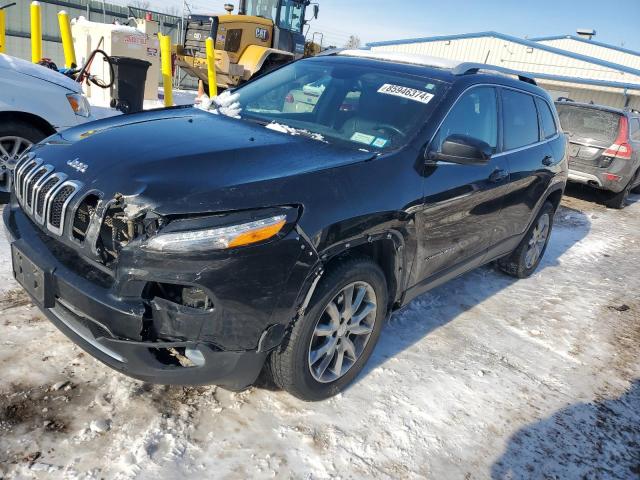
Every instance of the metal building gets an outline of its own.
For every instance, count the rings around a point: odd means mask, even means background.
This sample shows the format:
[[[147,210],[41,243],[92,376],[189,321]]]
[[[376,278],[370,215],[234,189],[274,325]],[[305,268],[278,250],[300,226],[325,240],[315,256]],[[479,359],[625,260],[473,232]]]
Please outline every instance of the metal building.
[[[579,54],[588,56],[638,69],[640,69],[640,53],[620,47],[610,45],[578,36],[570,35],[543,37],[531,39],[533,41],[549,46],[562,49]]]
[[[537,80],[540,86],[548,90],[554,98],[566,96],[577,101],[640,109],[640,64],[628,62],[628,57],[640,58],[629,51],[622,51],[613,47],[590,41],[591,45],[582,45],[586,40],[575,41],[570,45],[553,43],[559,39],[544,39],[533,41],[495,32],[476,33],[371,43],[367,46],[374,51],[390,51],[421,54],[463,61],[469,61],[496,65],[526,72]],[[595,50],[579,50],[588,47]]]

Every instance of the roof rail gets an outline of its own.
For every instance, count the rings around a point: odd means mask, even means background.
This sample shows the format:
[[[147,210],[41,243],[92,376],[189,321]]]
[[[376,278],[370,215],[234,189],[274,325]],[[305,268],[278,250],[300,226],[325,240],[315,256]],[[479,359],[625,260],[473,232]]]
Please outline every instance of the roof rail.
[[[561,96],[557,98],[556,101],[561,102],[575,102],[574,100],[568,97]]]
[[[502,74],[517,76],[519,80],[533,85],[537,85],[536,81],[531,77],[521,72],[502,67],[472,62],[465,62],[456,66],[451,72],[455,75],[459,75],[474,74],[480,72],[480,71],[495,72]]]

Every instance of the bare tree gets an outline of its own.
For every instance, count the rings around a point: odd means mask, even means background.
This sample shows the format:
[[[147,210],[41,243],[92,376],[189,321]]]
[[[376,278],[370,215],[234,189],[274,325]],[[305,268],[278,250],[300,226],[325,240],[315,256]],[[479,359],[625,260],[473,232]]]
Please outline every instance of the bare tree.
[[[357,49],[361,46],[361,42],[360,38],[356,35],[350,35],[350,36],[348,40],[345,45],[345,48],[353,49]]]
[[[130,6],[141,10],[148,10],[150,6],[150,1],[148,0],[131,0],[130,2]]]
[[[168,15],[177,17],[181,17],[181,10],[178,6],[174,5],[170,5],[163,8],[161,10],[162,12]]]

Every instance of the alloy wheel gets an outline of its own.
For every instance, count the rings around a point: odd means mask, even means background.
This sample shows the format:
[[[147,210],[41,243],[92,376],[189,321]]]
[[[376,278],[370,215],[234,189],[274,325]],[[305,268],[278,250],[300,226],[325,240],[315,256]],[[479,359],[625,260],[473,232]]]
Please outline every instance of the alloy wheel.
[[[540,258],[545,247],[549,235],[550,217],[548,213],[545,213],[540,216],[532,233],[525,256],[525,264],[527,269],[532,268]]]
[[[375,326],[377,311],[377,300],[375,292],[372,286],[365,282],[355,282],[346,286],[327,304],[316,325],[310,343],[308,357],[308,363],[310,371],[315,380],[322,383],[327,383],[337,380],[346,374],[361,356],[370,338]]]
[[[24,151],[32,145],[32,142],[23,137],[17,136],[4,136],[0,138],[0,191],[9,191],[10,187],[10,171],[14,166]]]

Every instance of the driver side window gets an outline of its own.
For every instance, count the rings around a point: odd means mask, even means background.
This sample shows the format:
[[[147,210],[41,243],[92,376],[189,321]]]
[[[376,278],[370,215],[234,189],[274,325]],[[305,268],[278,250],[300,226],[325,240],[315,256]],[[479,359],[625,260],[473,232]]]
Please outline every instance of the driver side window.
[[[465,135],[485,142],[496,152],[498,137],[497,95],[494,87],[477,87],[463,94],[457,101],[443,122],[434,140],[435,151],[440,151],[442,144],[449,135],[456,134]]]

